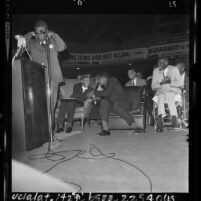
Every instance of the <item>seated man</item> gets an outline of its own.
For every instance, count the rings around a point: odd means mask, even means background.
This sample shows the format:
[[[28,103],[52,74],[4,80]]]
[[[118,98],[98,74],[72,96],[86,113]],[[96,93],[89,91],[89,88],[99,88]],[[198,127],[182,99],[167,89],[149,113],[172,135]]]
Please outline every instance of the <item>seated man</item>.
[[[181,94],[181,88],[183,85],[182,78],[179,72],[178,68],[168,65],[169,60],[167,59],[169,58],[159,58],[158,61],[158,67],[154,69],[153,73],[152,84],[152,88],[155,92],[156,91],[158,110],[158,114],[157,119],[156,130],[157,132],[161,132],[163,131],[163,127],[162,118],[166,116],[165,108],[164,104],[167,102],[170,112],[171,117],[172,115],[172,127],[178,127],[177,120],[177,116],[178,116],[176,107],[175,102],[175,95],[177,94]]]
[[[136,72],[134,68],[130,69],[128,71],[128,76],[130,80],[127,82],[126,82],[125,86],[144,86],[146,85],[146,81],[143,79],[139,77],[137,77]]]
[[[189,109],[189,77],[187,72],[186,71],[186,66],[184,62],[180,62],[176,64],[176,66],[179,70],[180,74],[181,75],[184,87],[183,89],[185,97],[185,103],[186,111],[190,110]],[[186,115],[186,119],[188,119],[188,112],[184,115]]]
[[[56,121],[57,125],[56,133],[62,132],[64,131],[63,127],[63,123],[65,118],[66,112],[67,114],[68,120],[67,127],[66,131],[67,133],[72,131],[73,119],[75,112],[76,107],[83,106],[82,104],[77,101],[72,99],[73,100],[71,100],[67,102],[62,102],[59,108],[59,111],[58,116]],[[83,75],[81,79],[81,82],[74,85],[73,92],[73,93],[70,98],[80,99],[81,100],[85,100],[85,104],[86,104],[92,100],[88,98],[88,91],[89,93],[92,89],[93,90],[89,85],[90,85],[90,75]]]
[[[102,131],[97,135],[105,136],[110,134],[108,122],[109,112],[112,111],[116,113],[121,117],[131,126],[134,122],[134,120],[130,114],[129,116],[129,112],[131,109],[131,104],[127,96],[126,96],[122,86],[119,81],[115,78],[113,77],[109,77],[107,73],[103,72],[99,74],[99,78],[98,81],[101,86],[104,90],[100,91],[94,91],[94,92],[90,94],[94,99],[97,97],[103,98],[101,100],[100,106],[101,104],[100,113],[101,120],[102,126]]]
[[[131,81],[126,82],[125,86],[141,86],[141,87],[146,85],[150,83],[151,82],[146,82],[146,80],[142,79],[142,73],[140,72],[136,73],[134,69],[133,68],[128,70],[128,76],[130,80]],[[152,97],[147,94],[146,99],[146,106],[148,114],[150,118],[150,126],[153,126],[154,124],[154,118],[152,113],[153,109],[152,110],[153,105],[152,101]],[[146,86],[148,87],[151,85]]]

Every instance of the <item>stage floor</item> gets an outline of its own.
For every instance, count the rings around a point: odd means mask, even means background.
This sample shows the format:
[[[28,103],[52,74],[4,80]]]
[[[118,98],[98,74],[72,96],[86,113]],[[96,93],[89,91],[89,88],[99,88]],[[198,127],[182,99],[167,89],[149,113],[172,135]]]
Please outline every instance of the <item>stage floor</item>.
[[[95,134],[100,130],[94,125],[90,128],[86,127],[83,134],[78,132],[60,141],[60,146],[52,150],[60,154],[49,157],[54,160],[53,162],[44,158],[33,160],[26,158],[31,155],[41,155],[47,152],[47,146],[43,146],[25,153],[16,153],[13,158],[43,172],[48,170],[47,174],[51,175],[65,182],[79,185],[82,192],[150,192],[152,189],[152,192],[188,192],[188,185],[189,145],[187,141],[187,132],[170,131],[166,131],[162,133],[156,133],[153,127],[148,127],[145,133],[134,135],[130,135],[128,131],[111,131],[111,136],[99,136]],[[79,125],[76,125],[75,131],[79,129]],[[58,164],[54,168],[50,169],[54,164]],[[81,153],[81,150],[87,151]]]

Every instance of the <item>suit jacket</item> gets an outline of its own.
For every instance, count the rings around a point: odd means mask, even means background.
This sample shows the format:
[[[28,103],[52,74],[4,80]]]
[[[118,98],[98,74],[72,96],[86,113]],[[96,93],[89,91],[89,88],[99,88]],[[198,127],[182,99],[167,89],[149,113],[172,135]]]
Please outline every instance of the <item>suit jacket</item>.
[[[187,103],[189,102],[189,77],[187,72],[185,72],[184,81],[184,90],[186,91],[185,96]]]
[[[93,88],[91,87],[87,87],[89,88],[85,90],[83,94],[82,83],[77,83],[76,85],[75,83],[73,90],[73,94],[69,97],[74,98],[80,99],[82,100],[86,100],[87,98],[88,91],[89,92],[93,90]]]
[[[49,48],[50,50],[50,60],[51,78],[52,82],[63,82],[63,78],[60,66],[58,59],[58,52],[62,51],[66,49],[66,45],[63,40],[62,40],[58,34],[52,32],[52,37],[50,40],[50,44],[54,45],[53,46],[53,48]],[[32,38],[32,36],[31,31],[24,36],[26,41],[27,47],[28,50],[30,51],[32,59],[37,62],[41,64],[43,63],[46,67],[48,66],[48,62],[47,57],[46,48],[40,45],[40,43],[39,39],[35,38]],[[46,69],[46,81],[47,79],[47,67]]]
[[[140,78],[136,78],[136,85],[134,86],[145,86],[146,84],[146,80]],[[131,80],[128,80],[130,81],[126,82],[125,86],[133,86],[133,85]]]
[[[156,90],[156,95],[158,95],[162,93],[168,92],[172,92],[177,94],[181,94],[181,89],[183,86],[183,81],[178,69],[174,66],[170,66],[169,64],[167,74],[166,76],[169,76],[171,81],[171,83],[169,84],[160,85],[160,83],[163,79],[164,78],[163,71],[160,71],[159,68],[155,68],[153,72],[152,83],[152,88],[155,92]]]
[[[188,94],[189,92],[189,77],[187,72],[185,72],[184,83],[184,89]]]
[[[95,91],[95,96],[106,98],[110,103],[113,103],[117,101],[123,101],[128,100],[128,97],[127,97],[121,84],[116,78],[112,77],[110,78],[109,78],[107,87],[102,91]]]

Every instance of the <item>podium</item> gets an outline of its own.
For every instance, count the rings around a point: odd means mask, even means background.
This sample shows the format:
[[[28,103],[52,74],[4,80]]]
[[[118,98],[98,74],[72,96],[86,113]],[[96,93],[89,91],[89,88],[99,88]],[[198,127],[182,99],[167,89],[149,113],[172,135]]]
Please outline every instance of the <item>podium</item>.
[[[20,151],[27,151],[35,148],[40,146],[49,140],[48,116],[47,107],[46,89],[45,76],[44,68],[39,63],[24,59],[15,60],[12,67],[12,152],[14,153]]]

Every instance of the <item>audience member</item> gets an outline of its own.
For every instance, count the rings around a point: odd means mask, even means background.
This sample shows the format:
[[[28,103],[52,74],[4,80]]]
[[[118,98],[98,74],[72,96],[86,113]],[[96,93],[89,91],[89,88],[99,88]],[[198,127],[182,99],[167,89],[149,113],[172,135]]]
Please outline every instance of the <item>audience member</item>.
[[[77,74],[77,80],[78,78],[81,82],[82,78],[82,75],[81,74]]]
[[[104,72],[99,74],[99,77],[98,82],[101,86],[104,89],[101,91],[97,91],[93,92],[90,94],[93,98],[98,97],[102,98],[101,101],[100,115],[101,119],[102,127],[102,131],[97,135],[105,136],[110,134],[108,122],[109,112],[112,111],[116,113],[126,121],[130,126],[134,124],[134,120],[130,114],[129,116],[129,112],[131,109],[131,104],[127,96],[126,96],[122,86],[119,81],[115,78],[113,77],[109,77],[107,73]]]
[[[137,77],[143,79],[143,77],[144,77],[142,72],[137,72],[136,75]]]
[[[156,90],[156,95],[153,100],[157,103],[158,109],[157,123],[156,126],[157,127],[156,131],[158,132],[162,132],[163,130],[163,123],[162,118],[166,116],[165,108],[164,104],[167,102],[170,112],[171,117],[172,115],[172,126],[174,127],[178,127],[177,118],[178,115],[175,103],[175,95],[177,94],[181,95],[181,88],[183,84],[182,78],[179,72],[178,68],[168,65],[169,60],[167,59],[169,58],[159,58],[158,61],[158,67],[154,69],[153,73],[152,84],[152,88],[155,92]]]
[[[89,110],[90,109],[89,104],[91,101],[90,97],[89,99],[88,96],[88,92],[92,91],[94,89],[89,86],[90,84],[90,75],[83,75],[81,79],[81,82],[74,85],[73,92],[73,93],[71,96],[72,100],[69,99],[67,102],[61,102],[61,104],[59,108],[59,111],[58,116],[56,121],[57,125],[56,133],[62,132],[64,131],[63,124],[65,117],[65,116],[67,112],[67,117],[68,119],[66,131],[67,133],[72,131],[73,121],[73,119],[76,107],[83,106],[83,99],[85,102],[85,106],[86,110]]]
[[[130,69],[128,71],[128,76],[130,80],[127,82],[126,82],[125,86],[144,86],[146,85],[146,81],[143,79],[139,77],[137,77],[136,72],[134,69],[134,68]]]
[[[180,62],[176,64],[177,69],[178,68],[183,81],[183,86],[184,86],[183,90],[185,97],[185,105],[187,112],[189,108],[189,78],[188,74],[186,70],[186,66],[184,62]],[[186,116],[188,120],[188,113],[186,113]]]

